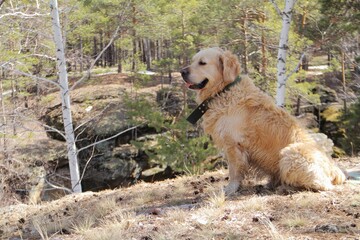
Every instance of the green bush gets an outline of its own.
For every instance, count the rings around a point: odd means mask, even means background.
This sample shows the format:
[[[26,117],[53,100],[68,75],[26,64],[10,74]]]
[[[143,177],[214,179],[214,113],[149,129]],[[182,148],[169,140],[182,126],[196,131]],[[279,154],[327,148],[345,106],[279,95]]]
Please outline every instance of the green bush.
[[[342,127],[344,130],[344,139],[342,139],[341,144],[344,150],[349,154],[353,155],[357,155],[360,151],[360,98],[359,98],[356,103],[352,104],[349,108],[348,111],[341,116]]]
[[[139,149],[143,149],[153,162],[169,166],[174,170],[188,173],[197,174],[209,169],[212,166],[208,166],[203,162],[208,156],[215,155],[217,151],[212,144],[208,136],[204,135],[184,120],[188,113],[182,117],[176,118],[169,116],[161,110],[154,100],[152,100],[150,95],[138,94],[135,99],[128,96],[124,98],[128,110],[127,114],[134,124],[138,124],[145,123],[149,126],[155,128],[158,133],[152,138],[131,142]]]

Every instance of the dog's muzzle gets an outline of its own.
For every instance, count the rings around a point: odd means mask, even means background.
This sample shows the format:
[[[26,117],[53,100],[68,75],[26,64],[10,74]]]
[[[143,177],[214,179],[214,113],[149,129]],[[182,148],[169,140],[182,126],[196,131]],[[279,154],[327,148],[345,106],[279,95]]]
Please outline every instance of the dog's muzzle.
[[[180,71],[182,77],[185,82],[186,86],[190,89],[197,90],[203,89],[209,81],[207,78],[202,81],[201,83],[197,84],[191,83],[189,79],[190,72],[188,67],[184,68]]]

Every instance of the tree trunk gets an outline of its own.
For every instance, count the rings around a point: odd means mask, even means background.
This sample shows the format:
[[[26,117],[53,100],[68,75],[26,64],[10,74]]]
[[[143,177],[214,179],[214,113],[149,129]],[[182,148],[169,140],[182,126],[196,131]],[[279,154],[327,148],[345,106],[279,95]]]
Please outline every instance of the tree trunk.
[[[299,95],[298,94],[297,103],[295,116],[299,116],[300,114],[301,100],[301,96]]]
[[[100,49],[104,49],[103,34],[102,30],[100,33]],[[100,66],[102,67],[106,67],[105,62],[105,54],[102,54],[101,57]]]
[[[343,98],[344,104],[344,111],[346,114],[347,110],[347,101],[346,97],[347,99],[346,90],[346,85],[345,68],[345,55],[344,50],[341,50],[341,55],[342,71],[342,81],[344,96],[344,100]]]
[[[7,119],[6,117],[4,99],[5,97],[3,93],[3,88],[2,79],[0,76],[0,102],[2,113],[2,123],[1,123],[3,127],[2,138],[2,142],[3,148],[2,146],[3,156],[6,162],[8,162],[7,142],[7,133],[6,135],[7,129]]]
[[[83,71],[83,41],[81,35],[80,38],[80,50],[79,48],[80,52],[80,73],[84,72]]]
[[[135,27],[137,23],[136,14],[136,7],[134,1],[132,1],[132,25],[133,23],[132,29],[132,33],[133,51],[132,68],[131,68],[134,73],[137,66],[136,65],[137,52],[136,35],[136,29]]]
[[[122,50],[120,47],[118,50],[118,70],[117,68],[118,73],[122,73],[122,53],[123,55]]]
[[[97,39],[95,35],[93,38],[93,44],[94,46],[93,53],[94,59],[96,57],[98,53],[97,44]],[[95,63],[97,67],[98,65],[99,67],[99,61],[98,61]]]
[[[285,0],[285,10],[281,13],[282,21],[282,29],[281,31],[279,45],[277,61],[277,85],[276,104],[281,107],[284,107],[285,103],[286,83],[287,78],[286,71],[286,58],[288,46],[288,36],[291,22],[292,12],[295,2],[295,0]]]
[[[267,64],[266,49],[266,40],[265,35],[264,26],[262,27],[261,36],[261,44],[262,62],[261,71],[261,75],[264,76],[266,75]],[[261,13],[261,23],[264,23],[265,21],[265,14],[263,13]]]
[[[247,33],[247,27],[248,15],[248,11],[246,10],[245,9],[244,14],[242,25],[243,34],[244,38],[243,45],[244,50],[243,55],[244,55],[243,58],[244,73],[248,73],[248,50]]]
[[[69,164],[71,180],[72,190],[77,193],[82,192],[80,178],[78,161],[77,156],[77,152],[75,143],[75,139],[73,126],[70,103],[70,93],[69,91],[65,56],[60,24],[57,0],[50,0],[51,15],[52,19],[52,24],[54,33],[54,37],[56,48],[57,65],[59,72],[59,76],[60,90],[62,105],[62,111],[64,126]]]
[[[143,39],[144,52],[145,54],[144,53],[147,69],[148,70],[152,69],[151,68],[151,53],[150,40],[146,38],[147,39]]]

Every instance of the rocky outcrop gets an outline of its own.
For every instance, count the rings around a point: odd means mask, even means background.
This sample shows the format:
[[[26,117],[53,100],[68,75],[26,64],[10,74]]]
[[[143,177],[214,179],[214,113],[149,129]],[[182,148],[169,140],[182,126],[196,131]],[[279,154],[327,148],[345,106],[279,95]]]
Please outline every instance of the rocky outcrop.
[[[132,145],[131,141],[142,136],[156,133],[156,129],[143,125],[128,131],[127,130],[133,127],[131,118],[128,114],[129,110],[125,103],[128,96],[126,90],[123,85],[115,85],[98,86],[89,86],[76,90],[72,94],[72,108],[74,128],[77,139],[77,143],[78,150],[100,140],[109,138],[122,132],[119,136],[110,139],[78,153],[79,158],[81,173],[84,173],[82,181],[82,186],[84,191],[90,190],[93,191],[124,186],[128,186],[139,180],[151,181],[174,177],[174,173],[172,169],[153,162],[149,164],[147,155]],[[178,116],[183,109],[183,96],[181,96],[181,91],[176,91],[169,89],[161,89],[149,95],[149,101],[156,101],[162,110],[172,116]],[[57,129],[63,129],[61,107],[57,98],[50,103],[47,109],[41,118],[47,125]],[[68,169],[67,164],[56,165],[56,172],[67,175]],[[49,131],[48,136],[53,139],[64,141],[61,135],[53,131]],[[52,181],[64,186],[68,186],[68,183],[58,178],[52,177]],[[46,195],[51,198],[50,194]]]

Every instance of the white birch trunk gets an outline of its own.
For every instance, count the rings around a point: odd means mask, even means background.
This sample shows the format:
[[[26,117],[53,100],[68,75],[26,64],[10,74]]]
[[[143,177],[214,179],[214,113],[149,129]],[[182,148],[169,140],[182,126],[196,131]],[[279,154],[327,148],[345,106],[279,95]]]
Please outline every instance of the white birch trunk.
[[[281,12],[282,22],[282,28],[280,36],[278,55],[277,70],[277,87],[276,102],[277,106],[283,107],[285,104],[286,82],[287,78],[286,71],[286,58],[288,46],[288,38],[291,21],[292,14],[293,8],[295,4],[295,0],[285,0],[285,8],[283,12]]]
[[[70,104],[70,93],[68,85],[68,81],[63,41],[61,31],[58,8],[57,0],[50,0],[51,15],[52,19],[52,23],[54,34],[54,38],[56,47],[56,51],[57,63],[59,71],[59,78],[60,90],[62,105],[62,110],[64,126],[66,140],[70,172],[72,188],[73,192],[77,193],[82,192],[80,180],[79,165],[78,166],[77,154],[72,118]]]

